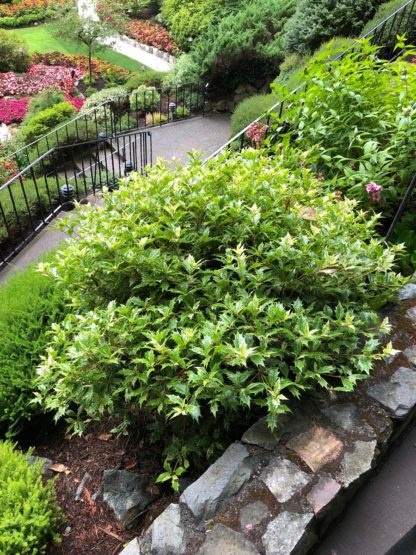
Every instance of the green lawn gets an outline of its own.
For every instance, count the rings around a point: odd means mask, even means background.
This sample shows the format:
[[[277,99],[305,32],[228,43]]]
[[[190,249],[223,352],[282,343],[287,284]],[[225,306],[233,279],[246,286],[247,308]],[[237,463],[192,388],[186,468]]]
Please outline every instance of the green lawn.
[[[14,29],[11,32],[17,33],[19,37],[26,41],[29,51],[43,53],[57,51],[69,54],[87,54],[87,49],[82,45],[75,43],[74,41],[66,40],[52,36],[52,24],[45,24],[30,27]],[[144,65],[126,56],[115,52],[109,48],[105,48],[94,54],[94,56],[102,59],[124,68],[130,71],[138,71]]]

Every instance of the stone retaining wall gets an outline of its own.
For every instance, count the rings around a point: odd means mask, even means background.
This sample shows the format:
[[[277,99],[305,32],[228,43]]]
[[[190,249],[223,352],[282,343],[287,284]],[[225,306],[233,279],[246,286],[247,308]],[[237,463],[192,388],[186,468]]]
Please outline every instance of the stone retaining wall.
[[[279,429],[271,433],[264,418],[245,432],[240,442],[230,445],[223,455],[197,480],[182,493],[178,504],[171,504],[152,524],[141,539],[135,539],[122,551],[122,555],[302,555],[308,551],[338,514],[412,417],[416,403],[416,284],[411,283],[400,293],[400,302],[388,312],[392,327],[391,339],[394,348],[401,351],[387,362],[379,363],[368,382],[362,383],[353,394],[336,394],[322,393],[310,396],[293,405],[292,413],[281,418]]]
[[[168,53],[161,50],[153,46],[141,43],[125,35],[122,38],[124,42],[128,44],[133,47],[138,47],[145,51],[150,53],[168,62],[169,64],[174,65],[176,62],[176,58]]]

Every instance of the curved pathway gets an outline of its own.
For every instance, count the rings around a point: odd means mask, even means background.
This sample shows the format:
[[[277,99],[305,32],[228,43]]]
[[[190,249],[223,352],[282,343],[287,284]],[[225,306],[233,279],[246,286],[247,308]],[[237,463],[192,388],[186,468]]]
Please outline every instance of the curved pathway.
[[[115,35],[102,42],[114,51],[129,57],[150,68],[160,72],[168,71],[172,68],[173,64],[162,58],[154,54],[143,49],[140,44],[126,36]],[[99,21],[94,2],[90,0],[77,0],[78,12],[80,16],[86,19],[90,18],[95,21]]]

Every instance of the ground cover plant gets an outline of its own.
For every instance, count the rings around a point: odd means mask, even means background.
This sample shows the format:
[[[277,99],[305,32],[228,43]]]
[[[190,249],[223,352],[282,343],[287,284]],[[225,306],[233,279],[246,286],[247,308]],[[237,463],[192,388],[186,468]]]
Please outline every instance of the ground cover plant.
[[[17,434],[26,422],[39,412],[39,407],[32,403],[36,370],[49,339],[50,328],[53,323],[62,319],[65,308],[61,294],[55,286],[53,280],[39,273],[34,265],[10,277],[7,283],[0,287],[0,331],[2,338],[0,349],[0,431],[9,437]],[[44,257],[45,261],[51,259],[51,255]]]
[[[374,359],[381,355],[377,330],[386,328],[375,313],[382,303],[391,298],[404,281],[393,270],[397,247],[387,248],[375,233],[377,216],[356,211],[354,200],[340,200],[336,193],[322,194],[322,184],[304,165],[303,160],[290,154],[271,157],[259,150],[249,150],[237,155],[226,155],[203,166],[198,160],[174,171],[160,164],[145,178],[136,175],[118,191],[105,197],[105,208],[82,212],[77,221],[77,238],[51,263],[41,267],[67,295],[73,310],[62,323],[54,326],[51,344],[38,371],[39,401],[58,418],[66,417],[72,431],[83,432],[88,421],[115,413],[127,422],[138,410],[147,414],[156,437],[166,442],[166,478],[176,479],[185,468],[187,459],[215,451],[214,434],[250,409],[260,407],[268,411],[270,427],[287,408],[287,397],[318,387],[348,391],[369,373]]]
[[[53,482],[42,484],[42,475],[43,469],[41,463],[30,465],[26,455],[16,450],[14,444],[7,442],[0,442],[0,552],[4,555],[24,555],[45,554],[48,541],[52,539],[59,541],[59,529],[62,523],[61,511],[56,501]]]

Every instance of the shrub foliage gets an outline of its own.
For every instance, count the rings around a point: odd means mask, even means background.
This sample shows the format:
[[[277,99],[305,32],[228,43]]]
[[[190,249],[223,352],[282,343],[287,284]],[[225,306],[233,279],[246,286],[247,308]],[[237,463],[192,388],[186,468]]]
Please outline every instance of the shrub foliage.
[[[42,266],[68,294],[75,311],[53,329],[52,343],[38,371],[39,399],[59,417],[66,416],[73,430],[83,432],[86,422],[107,413],[128,416],[140,409],[164,422],[165,440],[170,437],[169,426],[181,421],[181,450],[196,448],[186,431],[194,420],[211,426],[205,437],[209,444],[213,429],[225,425],[246,407],[267,407],[271,427],[279,414],[287,410],[287,397],[317,387],[350,391],[357,381],[367,376],[380,348],[376,333],[380,326],[375,310],[396,291],[402,281],[392,270],[396,248],[390,249],[374,236],[377,217],[355,211],[354,201],[339,201],[334,194],[323,195],[321,185],[298,158],[293,171],[286,168],[287,156],[271,158],[256,149],[237,155],[227,155],[204,166],[196,159],[188,167],[171,170],[159,164],[144,178],[137,175],[112,196],[106,196],[104,209],[84,210],[77,222],[77,239],[51,263]]]

